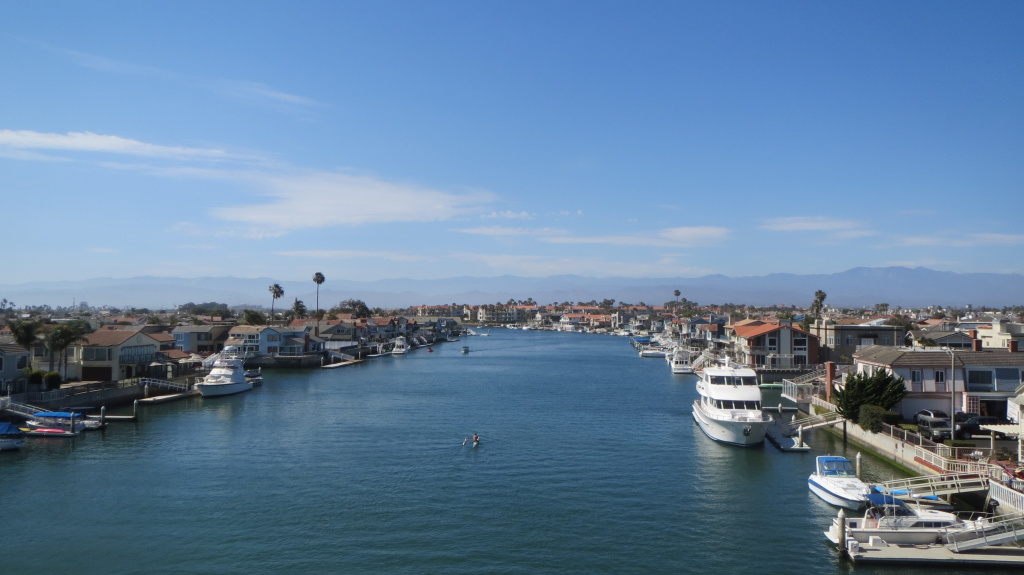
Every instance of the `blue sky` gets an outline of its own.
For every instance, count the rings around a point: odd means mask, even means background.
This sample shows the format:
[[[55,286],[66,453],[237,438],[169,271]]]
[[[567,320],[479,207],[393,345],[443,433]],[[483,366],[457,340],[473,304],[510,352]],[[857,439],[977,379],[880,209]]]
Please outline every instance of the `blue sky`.
[[[0,181],[7,245],[0,283],[147,275],[191,277],[222,276],[306,279],[316,272],[353,279],[575,274],[587,276],[677,277],[839,272],[857,266],[922,266],[942,271],[1024,273],[1024,199],[1024,2],[602,1],[98,2],[8,2],[0,5]]]

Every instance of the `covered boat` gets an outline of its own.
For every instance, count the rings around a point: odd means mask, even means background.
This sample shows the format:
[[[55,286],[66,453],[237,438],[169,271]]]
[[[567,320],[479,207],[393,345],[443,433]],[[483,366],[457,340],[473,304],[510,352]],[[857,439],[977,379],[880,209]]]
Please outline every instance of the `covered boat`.
[[[24,444],[24,432],[16,426],[10,423],[4,422],[0,422],[0,451],[17,450],[21,448]]]
[[[845,530],[840,527],[840,520],[844,521],[846,538],[862,543],[867,543],[872,537],[876,537],[891,545],[921,545],[941,542],[947,535],[965,530],[968,526],[952,513],[916,506],[909,506],[903,501],[890,495],[872,493],[865,496],[868,504],[863,517],[835,518],[825,535],[831,541],[846,548],[846,543],[840,540],[840,534]]]

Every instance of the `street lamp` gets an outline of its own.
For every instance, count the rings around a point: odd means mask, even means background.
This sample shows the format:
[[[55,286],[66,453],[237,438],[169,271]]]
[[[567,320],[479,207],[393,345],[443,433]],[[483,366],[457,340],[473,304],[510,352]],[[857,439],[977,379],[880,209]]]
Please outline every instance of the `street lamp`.
[[[953,351],[950,347],[944,347],[943,349],[951,356],[950,385],[951,407],[950,416],[951,438],[955,427],[955,414],[956,410],[955,391],[955,355]]]

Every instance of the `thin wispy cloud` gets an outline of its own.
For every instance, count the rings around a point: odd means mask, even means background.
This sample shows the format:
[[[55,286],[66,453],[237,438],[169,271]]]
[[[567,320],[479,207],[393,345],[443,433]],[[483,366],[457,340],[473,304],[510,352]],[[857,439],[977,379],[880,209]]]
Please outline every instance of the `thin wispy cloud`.
[[[351,260],[360,259],[383,260],[401,262],[424,262],[423,254],[414,254],[406,252],[375,251],[359,250],[291,250],[273,252],[274,254],[289,257],[297,257],[321,260]]]
[[[660,231],[653,235],[618,235],[550,237],[543,240],[550,243],[569,244],[598,244],[639,247],[686,247],[718,243],[728,238],[730,231],[726,228],[710,226],[701,227],[684,227],[668,228]]]
[[[211,79],[200,77],[194,77],[156,67],[132,63],[100,55],[50,46],[46,47],[64,55],[74,64],[81,67],[106,73],[139,76],[146,76],[193,86],[204,91],[219,94],[227,98],[259,104],[266,103],[285,104],[298,107],[320,107],[324,105],[313,99],[277,89],[260,82],[220,78]]]
[[[533,216],[529,213],[524,211],[517,212],[511,211],[495,211],[483,215],[480,217],[486,218],[509,219],[532,219]]]
[[[97,134],[90,132],[69,132],[64,134],[40,132],[25,130],[0,130],[0,148],[7,148],[11,150],[32,150],[103,153],[141,157],[181,160],[194,159],[227,159],[231,157],[228,153],[220,149],[183,147],[154,144],[117,136]]]
[[[394,222],[427,222],[448,220],[478,211],[481,205],[493,201],[493,196],[484,192],[458,194],[410,184],[389,182],[370,177],[328,172],[313,172],[301,174],[263,174],[256,183],[264,187],[264,195],[271,198],[269,202],[246,205],[214,208],[211,213],[220,219],[285,230],[343,225],[359,225]]]
[[[569,233],[563,230],[548,228],[528,228],[516,227],[494,226],[481,226],[483,227],[467,228],[453,230],[461,233],[499,237],[516,236],[560,236]]]
[[[905,236],[896,238],[895,242],[900,246],[909,247],[925,247],[929,246],[942,247],[971,248],[991,246],[1011,247],[1020,245],[1024,245],[1024,234],[1009,234],[987,233],[964,234],[953,232],[937,232],[933,235],[921,236]]]
[[[771,231],[793,232],[814,231],[831,232],[857,230],[865,228],[863,223],[852,220],[842,220],[828,217],[816,216],[793,216],[768,219],[762,222],[760,229]]]

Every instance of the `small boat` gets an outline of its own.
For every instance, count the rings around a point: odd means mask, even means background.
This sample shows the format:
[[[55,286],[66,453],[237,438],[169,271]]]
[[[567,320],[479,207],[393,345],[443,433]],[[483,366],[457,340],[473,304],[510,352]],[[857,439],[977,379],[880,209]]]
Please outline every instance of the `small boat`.
[[[195,386],[204,397],[210,397],[230,395],[252,390],[254,383],[247,378],[241,359],[221,357],[215,361],[210,373],[197,382]]]
[[[817,456],[816,461],[816,467],[813,473],[808,477],[808,484],[810,491],[825,501],[833,505],[855,510],[863,508],[867,503],[867,495],[871,493],[871,488],[858,477],[854,467],[849,460],[841,456]]]
[[[722,366],[708,367],[699,372],[696,386],[699,396],[693,405],[693,417],[703,432],[713,440],[739,446],[754,446],[763,444],[767,426],[771,421],[771,416],[762,410],[762,398],[756,372],[750,368],[734,366],[726,358]]]
[[[247,381],[251,382],[254,386],[262,384],[263,380],[262,372],[261,371],[262,367],[258,367],[255,369],[249,369],[245,371],[245,377]]]
[[[404,355],[409,351],[409,347],[407,342],[404,336],[399,336],[395,338],[394,344],[390,352],[392,356],[393,355]]]
[[[10,423],[4,422],[0,422],[0,451],[18,450],[24,445],[25,439],[25,433],[18,427]]]
[[[844,518],[846,537],[866,544],[872,537],[876,537],[891,545],[920,545],[933,544],[944,539],[947,535],[966,530],[969,526],[952,513],[908,505],[900,499],[887,495],[873,493],[866,496],[868,505],[863,517]],[[847,548],[846,542],[839,540],[842,529],[839,517],[835,517],[825,536],[835,544]]]
[[[22,430],[25,436],[36,437],[59,437],[64,438],[77,437],[80,433],[76,431],[70,431],[66,429],[56,428],[47,428],[23,428]]]
[[[26,425],[31,429],[46,428],[57,428],[66,430],[79,431],[94,430],[102,428],[101,421],[88,419],[84,414],[75,412],[37,412],[33,414],[32,419],[26,421]]]
[[[467,346],[462,346],[461,351],[462,354],[468,354],[469,352],[469,347]]]

